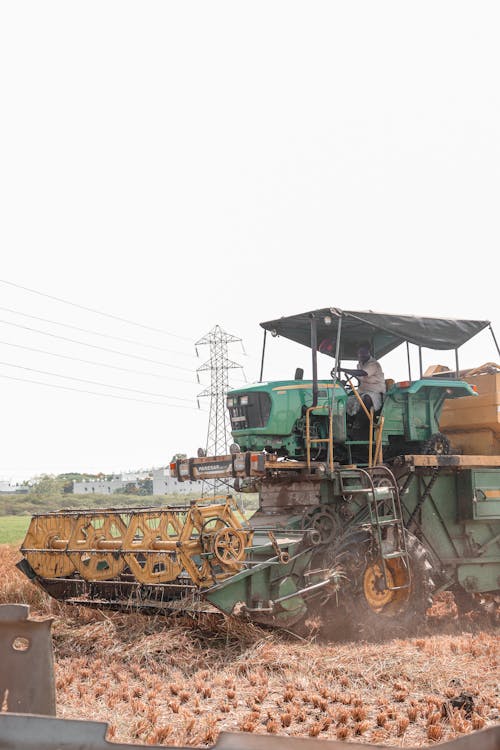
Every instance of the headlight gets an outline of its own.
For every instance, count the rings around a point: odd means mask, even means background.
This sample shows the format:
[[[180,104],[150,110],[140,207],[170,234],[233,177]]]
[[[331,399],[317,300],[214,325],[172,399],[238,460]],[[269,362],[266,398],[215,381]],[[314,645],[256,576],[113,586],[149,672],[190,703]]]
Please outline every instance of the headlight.
[[[240,406],[244,406],[248,405],[248,396],[241,396],[239,400],[239,402]]]
[[[235,399],[233,398],[227,398],[227,407],[233,407],[234,405]]]

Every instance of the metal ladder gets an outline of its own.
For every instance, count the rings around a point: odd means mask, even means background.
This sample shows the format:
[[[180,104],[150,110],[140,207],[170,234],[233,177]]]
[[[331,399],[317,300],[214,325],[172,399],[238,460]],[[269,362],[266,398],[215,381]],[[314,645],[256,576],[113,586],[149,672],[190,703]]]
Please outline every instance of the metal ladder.
[[[305,416],[306,418],[306,432],[305,436],[306,452],[307,468],[311,469],[311,444],[328,443],[328,450],[327,454],[328,458],[328,465],[331,472],[333,471],[333,413],[331,407],[325,404],[323,405],[318,405],[307,408]],[[310,416],[311,412],[320,410],[326,411],[328,418],[328,436],[325,438],[311,438],[310,429]]]
[[[362,495],[366,498],[370,524],[375,531],[380,557],[385,585],[388,590],[408,589],[411,585],[411,577],[410,562],[406,544],[405,532],[398,486],[395,477],[388,467],[380,465],[368,470],[358,468],[340,471],[340,482],[341,492],[344,497]],[[388,585],[387,567],[387,560],[400,559],[407,578],[400,586]],[[389,529],[393,530],[392,550],[386,551],[386,543],[387,539],[382,537]],[[345,480],[358,478],[357,486],[350,486]]]

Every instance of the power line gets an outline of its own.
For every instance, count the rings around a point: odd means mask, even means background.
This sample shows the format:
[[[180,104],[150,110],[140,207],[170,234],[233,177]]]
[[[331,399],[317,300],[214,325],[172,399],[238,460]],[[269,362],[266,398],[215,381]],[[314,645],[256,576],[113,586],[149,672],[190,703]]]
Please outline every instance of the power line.
[[[46,375],[53,376],[69,380],[110,388],[147,395],[164,398],[169,398],[178,401],[192,402],[191,399],[166,395],[158,393],[142,391],[142,390],[109,384],[60,374],[19,365],[0,361],[0,365],[12,367],[28,371]]]
[[[0,374],[0,378],[8,379],[20,382],[25,382],[44,386],[52,388],[86,394],[95,395],[103,397],[149,404],[172,408],[178,408],[199,411],[194,407],[190,407],[177,404],[167,404],[163,402],[157,402],[141,399],[137,399],[132,397],[120,396],[112,394],[106,394],[92,391],[73,388],[66,386],[58,385],[30,379],[19,378],[2,374]]]
[[[164,347],[157,346],[134,340],[84,328],[61,322],[25,313],[6,307],[0,306],[0,309],[8,312],[35,320],[57,325],[74,330],[98,336],[148,348],[187,357],[191,357],[194,355],[191,355]]]
[[[115,370],[138,375],[153,377],[166,380],[170,382],[177,382],[194,385],[199,385],[198,381],[182,379],[156,373],[152,373],[143,371],[137,371],[132,369],[84,359],[56,353],[45,350],[0,340],[0,344],[42,354],[65,359],[91,365]]]
[[[144,329],[171,336],[183,340],[190,341],[189,338],[175,334],[165,330],[144,324],[96,309],[84,306],[64,299],[56,296],[52,295],[2,279],[0,279],[0,283],[2,283],[35,294],[90,312],[94,313],[136,326]]]
[[[61,336],[23,325],[0,319],[0,323],[39,333],[43,335],[84,346],[96,349],[147,362],[157,364],[162,366],[185,371],[192,372],[189,368],[178,366],[132,354],[121,352],[120,351],[84,342]]]

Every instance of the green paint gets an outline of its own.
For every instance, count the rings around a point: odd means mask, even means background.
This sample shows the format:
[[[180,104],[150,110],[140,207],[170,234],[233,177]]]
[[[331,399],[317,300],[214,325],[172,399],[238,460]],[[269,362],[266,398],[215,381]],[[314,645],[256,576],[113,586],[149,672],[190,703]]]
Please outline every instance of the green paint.
[[[290,380],[261,383],[228,392],[228,407],[230,412],[233,438],[243,451],[266,451],[302,460],[306,454],[305,437],[306,429],[304,413],[313,401],[312,380]],[[380,416],[384,418],[382,441],[386,454],[389,447],[394,455],[415,450],[433,435],[439,432],[439,418],[446,398],[476,396],[470,385],[459,380],[430,378],[412,382],[407,388],[396,384],[386,393]],[[343,456],[341,446],[367,445],[367,440],[349,440],[347,428],[346,407],[348,395],[340,382],[326,380],[318,382],[318,407],[329,407],[332,412],[333,439],[337,450],[336,459],[344,463],[351,463],[344,450],[344,460],[337,458],[337,454]],[[328,435],[329,423],[327,410],[319,408],[310,413],[311,437],[325,439]],[[326,451],[326,443],[311,447],[313,456],[320,445]]]

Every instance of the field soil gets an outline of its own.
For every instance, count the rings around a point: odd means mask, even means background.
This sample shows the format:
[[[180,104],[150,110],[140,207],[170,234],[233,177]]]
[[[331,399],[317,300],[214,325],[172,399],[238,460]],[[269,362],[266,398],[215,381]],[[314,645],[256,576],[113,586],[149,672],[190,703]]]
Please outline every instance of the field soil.
[[[444,594],[430,611],[426,631],[416,637],[374,643],[323,641],[317,632],[306,639],[260,628],[231,619],[205,615],[201,619],[152,617],[85,610],[53,602],[14,568],[20,554],[13,545],[0,545],[0,603],[30,603],[32,617],[54,617],[53,630],[58,716],[108,722],[108,740],[146,744],[207,746],[214,744],[220,731],[237,731],[365,742],[389,746],[428,746],[499,723],[499,628],[480,616],[459,620],[452,598]],[[461,708],[453,706],[452,701],[469,692],[473,698]]]

